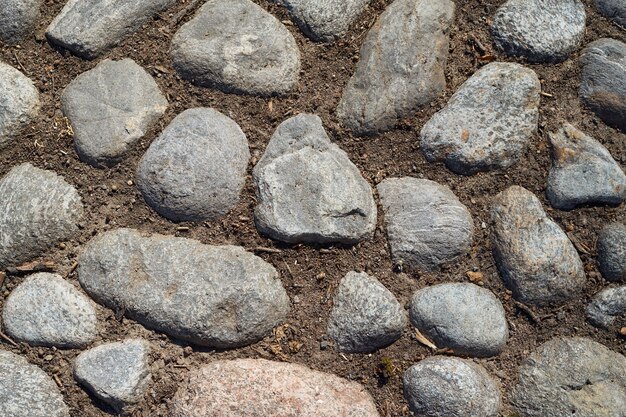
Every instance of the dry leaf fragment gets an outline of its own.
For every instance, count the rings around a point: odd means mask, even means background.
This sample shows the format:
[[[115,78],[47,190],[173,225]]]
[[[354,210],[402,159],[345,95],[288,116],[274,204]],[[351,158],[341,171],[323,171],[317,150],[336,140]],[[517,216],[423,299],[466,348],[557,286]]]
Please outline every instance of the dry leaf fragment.
[[[417,329],[415,329],[415,334],[417,341],[433,350],[437,350],[438,349],[436,345],[429,340]]]

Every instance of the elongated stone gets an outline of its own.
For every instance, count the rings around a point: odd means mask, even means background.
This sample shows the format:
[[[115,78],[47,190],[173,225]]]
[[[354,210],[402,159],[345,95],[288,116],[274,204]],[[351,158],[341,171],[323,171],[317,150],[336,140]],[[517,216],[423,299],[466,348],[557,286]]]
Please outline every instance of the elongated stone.
[[[39,96],[39,92],[31,80],[18,70],[0,61],[0,91],[3,91],[0,95],[0,149],[10,144],[15,136],[17,136],[27,125],[33,121],[38,114],[41,106]]]

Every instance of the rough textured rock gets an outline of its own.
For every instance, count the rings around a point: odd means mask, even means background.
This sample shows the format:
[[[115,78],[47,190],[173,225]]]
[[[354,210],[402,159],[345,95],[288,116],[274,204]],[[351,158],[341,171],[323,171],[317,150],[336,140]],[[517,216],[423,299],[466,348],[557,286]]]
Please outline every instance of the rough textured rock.
[[[400,338],[407,324],[407,318],[404,310],[393,294],[382,285],[379,281],[365,273],[359,273],[351,271],[341,281],[333,302],[333,306],[328,325],[328,334],[337,344],[339,350],[346,352],[371,352],[391,344]]]
[[[18,265],[23,262],[42,255],[51,245],[68,238],[78,229],[77,224],[83,216],[83,206],[80,197],[74,188],[53,172],[39,169],[28,163],[24,163],[11,169],[0,181],[0,270],[12,265]]]
[[[63,111],[72,124],[76,149],[81,160],[97,167],[114,165],[123,158],[131,146],[144,136],[149,127],[167,110],[168,103],[151,76],[131,59],[124,59],[120,61],[112,61],[107,59],[99,63],[95,68],[80,75],[66,87],[61,97]]]
[[[276,271],[271,265],[240,247],[230,246],[210,246],[191,239],[154,235],[148,237],[130,229],[120,229],[99,235],[89,243],[79,259],[78,275],[81,285],[98,302],[114,309],[124,311],[127,316],[151,328],[199,345],[221,348],[239,347],[258,341],[284,320],[289,310],[289,300]]]
[[[626,27],[626,3],[622,0],[596,0],[595,3],[601,14],[602,14],[606,17],[611,19],[623,27]]]
[[[497,417],[501,404],[501,397],[499,388],[484,368],[470,361],[452,357],[435,357],[427,358],[412,366],[405,372],[403,380],[405,396],[413,413],[425,417]]]
[[[490,291],[470,283],[447,283],[428,287],[416,291],[412,298],[410,310],[411,321],[415,327],[432,340],[438,348],[450,348],[456,353],[473,356],[484,357],[497,355],[503,351],[508,338],[509,331],[504,309],[498,298]]]
[[[530,62],[544,62],[555,63],[565,60],[581,44],[585,32],[586,18],[585,8],[581,0],[509,0],[498,9],[493,17],[492,34],[496,45],[510,55],[527,57]]]
[[[231,361],[215,361],[192,372],[187,380],[175,395],[170,411],[171,417],[224,416],[230,415],[243,417],[268,416],[303,417],[307,416],[326,417],[379,417],[373,399],[361,385],[338,377],[334,375],[313,370],[296,364],[273,362],[261,359],[238,359]]]
[[[263,156],[253,171],[259,202],[255,212],[256,225],[259,231],[275,239],[291,243],[307,242],[318,243],[339,242],[349,244],[355,243],[371,235],[376,225],[377,211],[370,186],[344,151],[330,141],[318,116],[307,114],[301,114],[287,120],[280,125],[272,137]]]
[[[610,281],[626,282],[626,226],[620,223],[612,223],[605,226],[598,237],[597,244],[597,256],[600,269],[604,278]]]
[[[129,339],[122,342],[104,344],[83,352],[76,358],[74,366],[74,376],[77,381],[98,398],[113,407],[116,411],[121,412],[142,400],[143,396],[151,381],[151,377],[149,359],[150,347],[148,342],[140,339]]]
[[[546,342],[534,353],[522,362],[519,371],[519,379],[510,396],[510,401],[521,417],[562,417],[568,415],[591,417],[610,417],[626,415],[626,358],[598,343],[586,338],[564,338],[559,337]]]
[[[47,273],[39,273],[30,276],[21,284],[11,292],[10,296],[6,299],[2,313],[5,332],[14,339],[38,346],[52,346],[64,348],[79,348],[89,344],[95,339],[97,332],[97,319],[95,310],[90,300],[59,275]]]
[[[448,32],[454,16],[455,3],[449,0],[396,0],[389,5],[369,32],[361,49],[361,57],[354,74],[347,84],[337,110],[337,114],[342,123],[358,134],[373,134],[391,129],[399,119],[412,116],[418,108],[431,102],[445,89],[446,83],[444,74],[448,56],[449,37]]]
[[[212,220],[224,215],[238,202],[241,190],[245,182],[247,165],[250,155],[246,136],[234,121],[216,110],[207,108],[196,108],[187,110],[177,116],[152,144],[141,160],[137,172],[137,184],[147,203],[163,216],[173,221],[197,221]]]
[[[27,362],[23,357],[0,349],[0,415],[14,417],[69,417],[69,409],[65,404],[55,382],[40,368]]]
[[[561,228],[546,215],[537,197],[529,191],[519,186],[513,186],[495,196],[491,211],[493,230],[494,255],[501,277],[515,298],[525,303],[542,306],[554,303],[563,303],[578,295],[584,286],[586,279],[581,260],[573,245]]]
[[[617,40],[605,38],[590,43],[583,52],[581,57],[582,69],[580,93],[581,101],[608,124],[626,132],[626,44]]]
[[[0,41],[12,44],[17,43],[24,39],[28,34],[32,32],[40,16],[40,12],[41,0],[0,0]]]
[[[215,87],[227,92],[243,93],[264,95],[283,94],[291,90],[298,81],[300,66],[300,54],[295,40],[289,31],[280,21],[250,0],[208,0],[198,11],[193,19],[181,27],[173,38],[171,52],[174,66],[182,76],[197,85]]]
[[[617,317],[622,316],[626,311],[626,285],[613,288],[607,288],[594,295],[587,308],[587,318],[593,325],[607,329],[613,324]]]
[[[394,262],[429,271],[433,270],[441,265],[455,260],[469,251],[473,237],[473,221],[469,212],[448,187],[429,180],[405,177],[384,180],[377,187],[383,208],[388,237]]]
[[[128,36],[136,31],[153,16],[175,3],[175,0],[144,0],[140,1],[122,0],[69,0],[47,29],[46,36],[51,43],[67,49],[75,55],[88,59],[93,59],[115,46]]]
[[[470,175],[480,171],[508,168],[517,162],[527,147],[533,135],[537,130],[541,86],[537,75],[530,69],[514,63],[498,63],[489,64],[479,70],[463,84],[450,99],[445,107],[434,115],[423,127],[420,134],[422,150],[429,161],[443,161],[449,169],[459,174]]]
[[[40,107],[39,92],[31,80],[16,69],[4,63],[0,62],[0,90],[2,93],[0,96],[0,149],[8,145],[12,138],[22,130],[38,115]]]

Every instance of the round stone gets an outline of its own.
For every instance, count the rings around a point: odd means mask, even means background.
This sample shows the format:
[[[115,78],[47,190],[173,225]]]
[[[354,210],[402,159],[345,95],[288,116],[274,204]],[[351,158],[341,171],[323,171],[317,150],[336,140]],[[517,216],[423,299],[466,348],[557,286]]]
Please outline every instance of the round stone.
[[[626,282],[626,226],[621,223],[610,223],[603,228],[597,240],[597,254],[600,270],[606,280],[618,282]]]
[[[32,33],[40,16],[40,7],[43,0],[0,0],[0,40],[10,44],[18,43],[26,37],[30,33]],[[0,89],[1,92],[6,90]]]
[[[593,296],[587,308],[587,318],[594,326],[609,329],[616,320],[619,317],[626,313],[626,284],[619,287],[606,288]]]

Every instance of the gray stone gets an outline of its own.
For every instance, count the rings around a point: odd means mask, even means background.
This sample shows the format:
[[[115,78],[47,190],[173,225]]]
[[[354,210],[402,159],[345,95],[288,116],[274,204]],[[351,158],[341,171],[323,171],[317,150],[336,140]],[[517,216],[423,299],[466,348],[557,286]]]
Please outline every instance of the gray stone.
[[[605,38],[590,43],[583,52],[581,57],[582,69],[580,95],[582,102],[600,117],[606,123],[626,133],[626,44],[617,40]]]
[[[377,187],[383,208],[389,243],[394,261],[398,264],[431,271],[468,253],[473,239],[473,221],[470,213],[448,187],[429,180],[404,177],[383,180]]]
[[[438,348],[451,348],[455,353],[479,357],[495,356],[503,351],[508,338],[509,331],[504,309],[498,298],[490,291],[470,283],[445,283],[424,288],[415,292],[411,300],[410,315],[412,324],[425,335],[431,339]]]
[[[584,4],[579,0],[509,0],[496,11],[491,28],[495,44],[509,55],[526,57],[530,62],[543,62],[554,63],[564,61],[582,42],[586,26],[586,14]]]
[[[443,161],[449,169],[459,174],[471,175],[477,172],[508,168],[518,161],[537,130],[541,86],[537,75],[530,69],[514,63],[502,63],[498,62],[489,64],[479,70],[462,85],[450,99],[445,107],[434,115],[423,127],[420,134],[422,151],[429,161]]]
[[[328,325],[328,334],[337,344],[339,350],[352,353],[361,352],[372,352],[391,344],[400,338],[407,324],[407,318],[404,310],[393,294],[383,285],[379,281],[365,273],[357,273],[351,270],[341,281],[333,302],[333,306]]]
[[[173,221],[198,221],[213,220],[224,215],[237,203],[246,178],[246,171],[250,155],[246,136],[234,121],[216,110],[207,108],[197,108],[187,110],[177,116],[152,144],[140,161],[137,171],[137,184],[147,203],[160,214]]]
[[[99,63],[95,68],[80,75],[66,87],[61,97],[62,109],[72,124],[76,149],[81,160],[97,167],[112,166],[121,161],[131,147],[145,135],[150,126],[154,124],[167,109],[168,103],[151,76],[131,59],[124,59],[120,61],[112,61],[107,59]]]
[[[171,52],[174,66],[183,77],[200,86],[215,87],[227,92],[265,95],[284,94],[293,89],[298,80],[300,68],[300,54],[295,40],[289,31],[280,21],[250,0],[208,0],[198,11],[192,20],[182,26],[173,38]]]
[[[494,256],[503,281],[512,292],[515,298],[525,303],[541,306],[552,304],[561,304],[576,297],[584,287],[586,278],[581,260],[572,243],[560,227],[546,215],[539,200],[533,193],[519,186],[512,186],[498,194],[494,199],[491,211],[493,231]]]
[[[523,361],[519,369],[519,378],[510,395],[510,401],[521,417],[560,417],[567,416],[602,417],[614,417],[626,415],[626,358],[600,344],[589,339],[576,337],[559,337],[546,342],[528,358]]]
[[[53,172],[36,168],[27,162],[11,169],[0,181],[0,270],[10,266],[17,265],[42,255],[51,246],[72,236],[78,229],[77,225],[83,215],[83,207],[81,199],[74,187]]]
[[[86,346],[94,340],[97,334],[97,319],[95,310],[90,300],[73,286],[58,275],[47,273],[39,273],[30,276],[21,284],[11,292],[10,296],[6,299],[2,313],[3,320],[6,333],[14,339],[36,346],[51,346],[63,348],[78,348]]]
[[[424,417],[496,417],[501,406],[501,397],[499,389],[496,383],[483,367],[470,361],[452,357],[440,357],[436,356],[427,358],[412,366],[406,371],[403,378],[404,394],[414,414]]]
[[[605,226],[598,237],[597,244],[597,251],[598,263],[601,271],[604,278],[610,281],[622,282],[626,282],[626,226],[620,223],[612,223]]]
[[[124,341],[105,344],[93,348],[82,353],[76,358],[74,366],[74,376],[77,382],[98,398],[111,406],[118,412],[123,412],[142,400],[145,392],[151,381],[151,377],[149,360],[150,346],[148,342],[140,339],[128,339]]]
[[[609,329],[616,319],[626,313],[626,285],[613,288],[607,288],[594,295],[587,308],[587,318],[594,326]]]
[[[38,115],[40,108],[39,92],[30,79],[16,69],[6,64],[0,62],[0,91],[3,91],[0,95],[0,149],[8,145],[13,138],[18,134]]]
[[[602,15],[612,20],[623,27],[626,27],[626,3],[622,0],[595,0],[596,5]]]
[[[18,43],[25,38],[30,33],[32,33],[40,16],[40,12],[41,0],[0,0],[0,41],[12,44]]]
[[[445,70],[448,57],[449,31],[454,16],[455,4],[449,0],[395,0],[383,13],[368,34],[361,49],[361,57],[354,74],[347,84],[337,110],[337,114],[341,122],[357,134],[373,134],[392,129],[399,119],[413,116],[420,107],[428,104],[440,95],[446,86]]]
[[[78,275],[81,285],[98,302],[119,311],[148,327],[186,341],[216,348],[231,348],[247,345],[258,341],[285,319],[289,309],[289,299],[276,271],[271,265],[240,247],[230,246],[210,246],[191,239],[154,235],[148,237],[130,229],[118,229],[98,236],[89,243],[79,259]]]
[[[253,171],[259,202],[255,212],[256,225],[259,231],[275,239],[291,243],[307,242],[312,243],[329,243],[336,242],[352,244],[368,237],[372,234],[376,225],[377,211],[370,186],[344,151],[330,141],[318,116],[307,114],[301,114],[285,121],[279,126],[270,141],[263,156]]]
[[[46,33],[48,40],[55,45],[65,48],[77,56],[92,60],[118,44],[128,36],[137,31],[141,26],[158,13],[164,10],[175,2],[175,0],[144,0],[140,1],[128,0],[69,0],[48,27]]]
[[[62,396],[53,380],[42,370],[38,367],[29,363],[21,356],[6,351],[0,350],[0,415],[8,417],[70,417],[69,410],[65,404]]]

